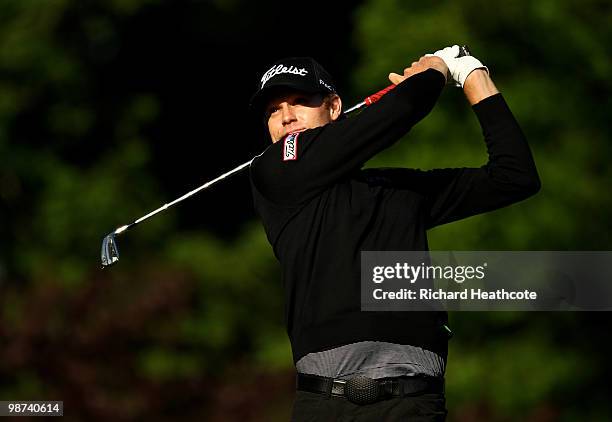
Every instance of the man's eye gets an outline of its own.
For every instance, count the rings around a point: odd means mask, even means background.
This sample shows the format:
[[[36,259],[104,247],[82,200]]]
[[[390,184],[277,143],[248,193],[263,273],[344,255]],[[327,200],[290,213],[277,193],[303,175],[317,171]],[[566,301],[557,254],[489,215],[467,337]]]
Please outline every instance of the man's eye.
[[[270,107],[268,110],[267,114],[270,115],[274,114],[275,112],[279,110],[279,107],[277,107],[273,106],[275,107]]]
[[[306,97],[297,97],[294,101],[295,104],[302,105],[307,104],[308,100]]]

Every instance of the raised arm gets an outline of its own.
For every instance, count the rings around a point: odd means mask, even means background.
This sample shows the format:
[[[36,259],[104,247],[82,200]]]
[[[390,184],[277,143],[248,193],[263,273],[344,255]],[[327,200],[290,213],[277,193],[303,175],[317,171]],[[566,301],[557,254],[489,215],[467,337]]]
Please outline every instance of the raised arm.
[[[475,113],[481,126],[489,158],[487,163],[479,168],[450,168],[425,171],[413,169],[389,169],[385,172],[387,183],[419,192],[424,196],[427,215],[427,226],[432,227],[503,207],[522,200],[536,193],[540,188],[540,181],[526,137],[502,96],[489,76],[488,70],[477,59],[470,57],[455,59],[451,47],[435,53],[443,57],[450,51],[451,57],[446,57],[452,82],[458,86],[462,86],[467,99]]]
[[[540,181],[526,137],[501,94],[497,93],[486,97],[472,106],[481,126],[489,158],[487,163],[479,168],[440,169],[423,172],[427,188],[425,194],[429,216],[427,226],[432,227],[503,207],[523,200],[537,193],[540,188]]]

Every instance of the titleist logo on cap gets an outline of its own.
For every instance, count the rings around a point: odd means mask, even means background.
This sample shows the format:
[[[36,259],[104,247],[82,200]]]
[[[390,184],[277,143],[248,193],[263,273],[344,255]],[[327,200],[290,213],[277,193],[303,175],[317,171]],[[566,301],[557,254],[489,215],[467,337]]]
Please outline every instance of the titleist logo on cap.
[[[289,73],[294,74],[300,76],[305,76],[309,72],[304,68],[298,68],[294,66],[290,66],[288,67],[282,64],[272,66],[269,70],[265,72],[261,79],[261,87],[260,89],[264,87],[268,80],[273,77],[280,74]]]

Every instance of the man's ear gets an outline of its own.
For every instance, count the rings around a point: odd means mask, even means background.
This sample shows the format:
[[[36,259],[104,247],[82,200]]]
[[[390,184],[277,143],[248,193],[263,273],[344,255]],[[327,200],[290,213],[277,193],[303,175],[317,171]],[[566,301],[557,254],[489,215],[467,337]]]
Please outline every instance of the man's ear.
[[[342,103],[341,99],[338,95],[334,95],[331,100],[330,103],[330,109],[329,109],[331,120],[334,121],[338,119],[341,116],[342,112]]]

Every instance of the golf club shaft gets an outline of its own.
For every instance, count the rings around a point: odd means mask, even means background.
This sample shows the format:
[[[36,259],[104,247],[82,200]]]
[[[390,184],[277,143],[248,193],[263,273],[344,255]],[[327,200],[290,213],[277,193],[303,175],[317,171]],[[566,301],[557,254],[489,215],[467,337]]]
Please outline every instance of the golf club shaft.
[[[250,160],[225,173],[178,198],[169,203],[164,204],[163,206],[149,213],[129,224],[117,228],[113,233],[116,235],[124,232],[136,225],[161,212],[184,200],[200,191],[209,187],[219,181],[233,174],[240,172],[250,165],[255,157]],[[355,106],[350,108],[343,113],[347,114],[373,102],[366,104],[366,102],[361,102]],[[372,95],[378,95],[382,96],[381,91]]]
[[[144,221],[158,213],[167,209],[202,190],[207,188],[219,181],[233,174],[240,172],[251,164],[255,157],[250,160],[227,172],[191,191],[169,203],[164,204],[163,206],[151,212],[129,224],[119,227],[112,234],[119,234]],[[383,96],[396,87],[394,83],[385,88],[367,97],[362,101],[354,106],[344,111],[344,114],[348,114],[365,106],[369,106],[380,100]],[[460,47],[459,57],[467,55],[470,55],[468,47],[464,45]]]
[[[114,234],[119,234],[160,212],[165,210],[182,201],[217,182],[235,173],[239,172],[252,163],[253,159],[252,159],[208,182],[176,199],[169,203],[164,204],[163,206],[155,210],[127,225],[121,226],[114,231]]]

